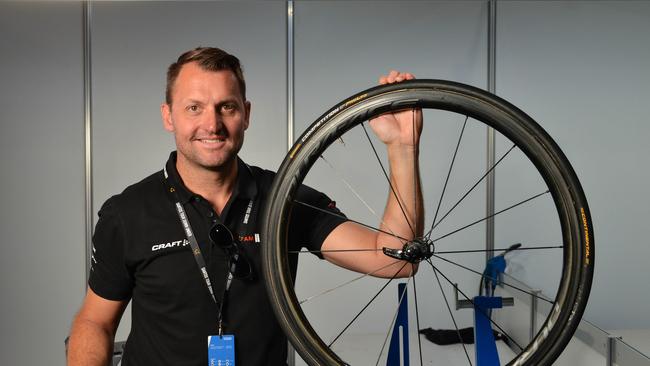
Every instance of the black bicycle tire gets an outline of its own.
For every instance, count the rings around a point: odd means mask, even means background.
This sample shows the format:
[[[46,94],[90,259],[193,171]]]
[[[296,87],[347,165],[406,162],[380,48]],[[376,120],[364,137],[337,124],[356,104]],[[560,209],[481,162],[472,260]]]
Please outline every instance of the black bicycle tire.
[[[502,98],[472,86],[449,81],[420,79],[371,88],[346,99],[322,115],[299,138],[285,158],[274,180],[264,214],[266,218],[262,232],[265,245],[263,249],[264,276],[270,299],[279,322],[295,348],[309,365],[341,365],[346,364],[325,345],[312,328],[299,306],[293,288],[285,242],[293,195],[314,162],[324,149],[346,131],[363,121],[386,112],[412,108],[429,107],[461,113],[489,125],[514,142],[529,158],[546,182],[555,203],[562,231],[564,251],[562,275],[553,310],[533,340],[509,365],[550,365],[566,346],[578,325],[585,308],[590,291],[594,265],[594,244],[590,213],[585,195],[578,178],[565,155],[549,135],[528,115]]]

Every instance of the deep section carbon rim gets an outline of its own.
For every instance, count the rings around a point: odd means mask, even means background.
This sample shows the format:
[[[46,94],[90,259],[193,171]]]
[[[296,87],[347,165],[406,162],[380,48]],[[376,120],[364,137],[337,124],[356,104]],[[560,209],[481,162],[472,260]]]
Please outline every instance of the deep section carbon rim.
[[[496,296],[514,296],[515,307],[491,311],[493,329],[504,334],[507,351],[499,350],[501,363],[515,365],[549,365],[558,357],[575,331],[586,304],[592,280],[594,258],[593,231],[587,202],[575,173],[559,147],[540,126],[522,111],[500,98],[471,86],[441,80],[413,80],[369,89],[345,100],[324,114],[303,133],[285,159],[274,181],[265,213],[267,219],[263,228],[265,279],[278,320],[301,357],[310,365],[386,364],[388,342],[396,317],[395,307],[403,301],[408,302],[411,315],[411,329],[401,330],[411,336],[410,348],[403,350],[411,355],[412,364],[425,363],[434,355],[440,363],[440,350],[418,335],[416,327],[450,328],[460,334],[460,328],[471,325],[471,310],[454,310],[454,292],[462,300],[471,301],[479,284],[485,281],[484,221],[493,219],[497,228],[494,255],[499,255],[514,243],[520,246],[505,256],[508,264],[503,285],[496,288]],[[420,166],[425,204],[425,230],[421,240],[436,248],[431,257],[421,263],[417,274],[409,281],[409,294],[394,298],[395,278],[373,279],[373,273],[355,274],[335,269],[332,275],[320,276],[318,280],[303,282],[300,274],[295,285],[289,258],[313,256],[288,250],[288,232],[292,231],[291,212],[298,205],[309,208],[309,204],[295,199],[298,186],[307,184],[334,197],[350,220],[370,228],[378,228],[389,187],[381,171],[389,165],[381,154],[383,147],[369,132],[366,121],[383,113],[423,108],[424,130],[420,145]],[[520,298],[533,298],[544,304],[538,324],[530,336],[510,324],[526,301]],[[485,168],[483,149],[485,126],[493,127],[498,134],[498,160],[494,166]],[[487,217],[484,212],[484,177],[494,172],[498,180],[496,213]],[[473,346],[457,346],[460,364],[473,364]],[[359,293],[367,293],[367,301],[354,302]],[[377,337],[376,346],[366,346],[365,341]],[[395,260],[394,271],[406,263]],[[348,255],[356,255],[352,243]],[[322,270],[309,268],[303,274]],[[350,347],[354,341],[363,346]],[[522,283],[541,291],[533,291]]]

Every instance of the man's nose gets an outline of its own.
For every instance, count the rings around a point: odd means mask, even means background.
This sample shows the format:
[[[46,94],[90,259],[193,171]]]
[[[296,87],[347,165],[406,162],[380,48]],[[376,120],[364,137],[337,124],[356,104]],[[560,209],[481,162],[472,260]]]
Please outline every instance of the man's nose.
[[[203,121],[204,128],[208,131],[212,133],[216,133],[222,128],[223,124],[222,116],[220,114],[217,108],[212,108],[207,114],[205,119]]]

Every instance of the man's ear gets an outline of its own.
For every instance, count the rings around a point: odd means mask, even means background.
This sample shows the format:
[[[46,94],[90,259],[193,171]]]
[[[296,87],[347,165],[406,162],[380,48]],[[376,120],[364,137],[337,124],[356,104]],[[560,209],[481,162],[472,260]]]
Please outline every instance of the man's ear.
[[[161,104],[161,115],[164,129],[170,132],[174,132],[175,130],[172,119],[171,114],[171,107],[168,103],[165,103]]]
[[[245,122],[244,128],[246,131],[249,126],[250,121],[251,105],[250,101],[246,101],[244,102],[245,112],[245,119],[244,124]]]

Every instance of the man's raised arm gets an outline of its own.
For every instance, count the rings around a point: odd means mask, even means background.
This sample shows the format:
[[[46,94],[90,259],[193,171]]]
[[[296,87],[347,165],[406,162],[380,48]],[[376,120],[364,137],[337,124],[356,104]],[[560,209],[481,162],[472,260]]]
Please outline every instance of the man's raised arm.
[[[346,268],[363,273],[373,273],[374,276],[387,277],[397,276],[402,277],[411,275],[416,267],[404,262],[389,266],[398,260],[384,254],[381,249],[385,247],[401,249],[406,241],[422,236],[424,215],[419,173],[419,140],[422,127],[422,110],[406,110],[398,112],[385,114],[372,119],[369,124],[376,135],[386,146],[388,155],[390,184],[387,202],[378,232],[374,231],[352,222],[345,222],[332,231],[323,244],[322,249],[324,257],[329,261]],[[388,84],[414,79],[413,74],[391,71],[389,74],[380,78],[380,84]],[[357,252],[353,255],[345,252],[331,252],[331,250],[345,250],[348,249],[371,249],[364,252]]]

